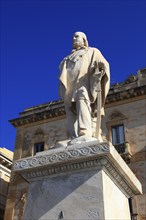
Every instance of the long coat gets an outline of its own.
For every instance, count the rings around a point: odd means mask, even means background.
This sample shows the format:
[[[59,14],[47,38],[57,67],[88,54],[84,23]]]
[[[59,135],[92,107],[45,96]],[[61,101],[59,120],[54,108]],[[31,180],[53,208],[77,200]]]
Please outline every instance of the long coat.
[[[95,63],[103,63],[105,68],[105,73],[102,78],[101,81],[101,101],[102,99],[101,108],[101,115],[104,115],[104,108],[105,100],[109,90],[110,84],[110,73],[109,64],[98,49],[90,47],[86,47],[82,56],[80,56],[81,62],[80,70],[79,71],[76,77],[72,83],[70,85],[69,83],[67,79],[68,79],[68,70],[67,65],[70,58],[70,55],[64,58],[59,67],[60,71],[60,75],[59,78],[60,82],[59,89],[59,94],[62,99],[66,102],[75,102],[75,94],[81,86],[83,86],[85,79],[88,81],[88,85],[86,84],[91,103],[96,103],[97,95],[97,84],[98,80],[96,79],[95,72]],[[72,91],[69,90],[72,85]]]

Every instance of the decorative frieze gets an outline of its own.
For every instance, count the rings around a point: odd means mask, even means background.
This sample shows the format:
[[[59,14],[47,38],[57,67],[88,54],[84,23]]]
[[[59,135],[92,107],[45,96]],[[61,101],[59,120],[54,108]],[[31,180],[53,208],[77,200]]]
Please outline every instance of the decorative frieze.
[[[88,142],[84,144],[78,144],[70,146],[67,148],[62,148],[62,147],[44,152],[39,155],[30,158],[26,158],[22,160],[15,161],[13,170],[18,174],[28,181],[32,181],[54,175],[61,175],[70,172],[75,172],[84,169],[84,170],[91,169],[100,170],[104,170],[107,174],[123,192],[127,197],[132,197],[136,194],[139,194],[141,191],[141,186],[137,179],[125,163],[111,144],[107,142],[103,143],[99,143],[95,142]],[[135,185],[131,184],[131,179],[132,179]]]
[[[55,154],[55,150],[50,150],[45,152],[44,151],[45,155],[35,156],[30,158],[26,158],[21,160],[15,161],[14,166],[14,171],[23,170],[21,169],[26,169],[34,167],[38,167],[44,165],[50,165],[56,163],[72,160],[75,158],[76,159],[93,155],[99,154],[105,152],[109,152],[109,144],[107,143],[98,144],[98,145],[93,142],[93,145],[89,146],[85,146],[87,145],[87,143],[83,145],[79,148],[73,148],[69,147],[69,148],[63,151],[58,153],[57,151]]]

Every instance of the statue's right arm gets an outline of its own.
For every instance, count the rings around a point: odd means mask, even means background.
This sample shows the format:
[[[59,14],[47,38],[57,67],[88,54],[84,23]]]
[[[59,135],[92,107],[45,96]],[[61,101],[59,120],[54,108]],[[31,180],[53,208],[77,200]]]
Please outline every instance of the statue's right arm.
[[[64,58],[60,64],[59,67],[60,72],[59,77],[60,82],[59,85],[59,96],[62,97],[60,98],[64,100],[64,98],[66,90],[65,85],[66,85],[65,81],[66,83],[66,76],[65,78],[63,71],[64,73],[63,68],[66,68],[66,58]]]
[[[65,60],[66,62],[66,56],[61,62],[59,66],[59,67],[60,72],[62,72],[63,67]]]

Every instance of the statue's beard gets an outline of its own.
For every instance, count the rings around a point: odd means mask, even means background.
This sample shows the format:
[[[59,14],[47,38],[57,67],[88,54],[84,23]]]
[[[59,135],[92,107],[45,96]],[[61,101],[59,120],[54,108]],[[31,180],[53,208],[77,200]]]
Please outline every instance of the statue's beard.
[[[81,44],[82,43],[76,42],[74,43],[73,44],[73,48],[76,49],[80,47],[81,47],[85,46]]]

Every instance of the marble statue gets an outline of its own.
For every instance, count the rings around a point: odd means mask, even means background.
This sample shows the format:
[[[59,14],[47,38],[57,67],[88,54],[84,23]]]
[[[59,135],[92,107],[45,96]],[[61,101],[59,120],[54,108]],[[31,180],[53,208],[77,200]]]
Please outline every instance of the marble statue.
[[[72,139],[82,136],[92,137],[95,136],[97,140],[101,140],[101,134],[100,130],[101,118],[104,114],[104,106],[106,97],[109,90],[110,76],[109,64],[98,49],[88,46],[87,36],[82,32],[76,32],[73,36],[73,49],[69,55],[64,58],[59,67],[60,71],[60,75],[59,78],[60,82],[59,89],[59,95],[64,101],[67,118],[68,130]],[[91,120],[93,114],[97,115],[97,119],[96,134],[93,134],[92,129]]]

